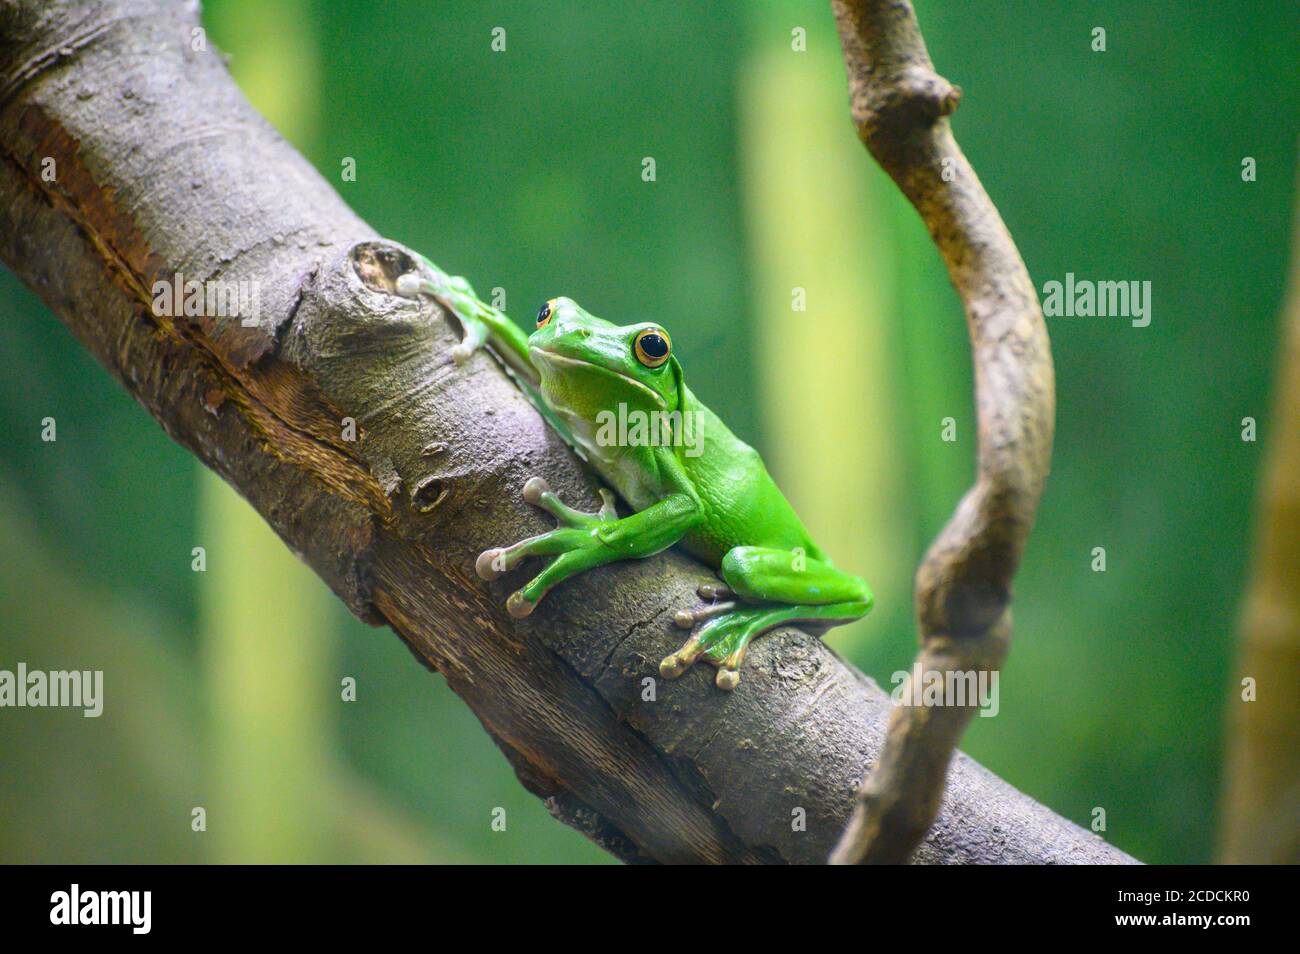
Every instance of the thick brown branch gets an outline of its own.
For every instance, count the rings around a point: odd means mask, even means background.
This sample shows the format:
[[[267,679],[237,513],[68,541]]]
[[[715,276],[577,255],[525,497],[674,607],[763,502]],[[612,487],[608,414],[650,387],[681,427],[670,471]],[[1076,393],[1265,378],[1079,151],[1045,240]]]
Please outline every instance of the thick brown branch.
[[[863,143],[917,209],[940,250],[965,309],[974,358],[978,436],[977,480],[931,547],[917,573],[915,597],[921,646],[917,661],[923,673],[997,671],[1010,641],[1010,590],[1050,464],[1054,414],[1054,382],[1048,339],[1034,287],[1009,232],[953,137],[946,117],[955,109],[961,92],[935,73],[910,3],[900,0],[832,0],[849,79],[852,116]],[[975,710],[949,701],[943,706],[900,706],[892,715],[880,761],[863,783],[854,815],[833,859],[839,862],[901,862],[916,848],[939,811],[950,757]]]
[[[598,505],[594,482],[486,354],[455,368],[444,357],[456,334],[443,314],[391,294],[394,277],[411,265],[408,250],[378,238],[311,167],[249,108],[215,53],[191,50],[196,8],[163,0],[0,0],[0,254],[173,437],[229,480],[360,617],[390,625],[425,665],[436,667],[476,713],[528,785],[562,818],[622,857],[641,860],[713,862],[823,861],[852,807],[861,766],[875,758],[890,706],[886,695],[814,639],[793,629],[762,641],[747,660],[746,679],[734,694],[719,692],[703,668],[672,684],[657,682],[656,663],[680,641],[670,619],[709,573],[677,553],[593,571],[558,588],[533,617],[517,622],[503,611],[514,578],[486,585],[472,571],[477,552],[547,526],[519,495],[526,477],[540,473],[573,502]],[[1122,862],[1128,858],[959,756],[945,813],[918,857],[933,862]],[[182,276],[257,282],[261,317],[253,328],[232,317],[155,315],[152,289]],[[345,418],[357,422],[357,440],[349,440]],[[41,175],[52,157],[58,175]]]

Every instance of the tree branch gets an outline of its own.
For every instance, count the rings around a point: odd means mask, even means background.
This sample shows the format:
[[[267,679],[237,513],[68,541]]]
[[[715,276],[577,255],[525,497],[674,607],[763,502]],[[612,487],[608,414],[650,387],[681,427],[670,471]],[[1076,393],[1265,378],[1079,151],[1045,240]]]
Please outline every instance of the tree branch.
[[[974,358],[978,435],[977,480],[928,552],[916,575],[915,599],[921,648],[916,661],[922,673],[996,672],[1005,658],[1011,631],[1011,586],[1049,468],[1054,420],[1054,378],[1047,333],[1033,285],[1008,230],[953,137],[947,118],[956,108],[961,92],[934,71],[910,3],[905,0],[832,0],[848,75],[853,120],[864,144],[916,208],[938,246],[965,309]],[[943,706],[901,705],[892,713],[879,763],[863,782],[854,815],[832,859],[838,863],[904,861],[917,846],[939,812],[949,760],[977,708],[948,701]]]
[[[688,862],[818,862],[825,858],[851,809],[860,767],[877,756],[890,702],[880,690],[811,637],[794,630],[762,640],[749,656],[745,680],[735,693],[718,692],[702,667],[673,683],[646,684],[679,638],[670,620],[711,574],[679,553],[598,569],[563,585],[529,620],[513,620],[503,608],[516,577],[485,585],[473,571],[480,550],[543,529],[547,522],[520,499],[524,478],[541,473],[572,503],[597,505],[596,484],[489,357],[479,354],[458,369],[445,359],[456,333],[445,314],[392,294],[394,278],[411,265],[408,250],[379,238],[246,103],[215,53],[190,49],[198,7],[154,0],[0,0],[0,255],[174,438],[230,481],[361,619],[388,625],[470,705],[529,787],[565,820],[623,859]],[[959,755],[945,812],[919,858],[931,862],[1122,862],[1132,860]],[[256,281],[261,317],[254,328],[228,316],[158,316],[151,291],[180,274],[186,279]],[[47,157],[55,160],[55,180],[42,177]],[[357,440],[347,440],[346,417],[357,422]],[[806,815],[806,830],[791,824],[796,808]]]

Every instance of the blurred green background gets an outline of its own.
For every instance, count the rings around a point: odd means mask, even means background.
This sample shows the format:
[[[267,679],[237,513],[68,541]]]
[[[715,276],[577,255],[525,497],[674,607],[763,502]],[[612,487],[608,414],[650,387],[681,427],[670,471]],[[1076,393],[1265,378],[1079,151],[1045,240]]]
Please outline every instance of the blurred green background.
[[[912,661],[911,572],[973,475],[971,363],[960,309],[923,227],[855,140],[827,2],[528,3],[205,0],[205,23],[248,96],[373,226],[487,290],[500,285],[517,321],[559,293],[614,321],[662,320],[700,397],[759,449],[825,549],[876,587],[877,611],[827,641],[884,684]],[[1103,806],[1110,840],[1148,862],[1203,862],[1212,858],[1235,624],[1247,565],[1256,478],[1270,431],[1270,395],[1296,166],[1298,9],[1294,3],[917,1],[935,66],[966,91],[953,128],[1016,239],[1036,282],[1079,278],[1152,281],[1153,319],[1146,329],[1119,318],[1049,318],[1060,390],[1055,465],[1017,587],[1015,645],[1003,676],[1000,717],[975,720],[963,748],[998,774],[1082,825]],[[0,668],[105,669],[106,714],[95,721],[74,710],[0,710],[0,861],[608,861],[525,792],[468,709],[389,633],[359,625],[230,490],[174,445],[8,271],[0,291]],[[1260,420],[1260,443],[1239,439],[1243,416]],[[207,809],[207,832],[191,832],[192,807]],[[45,416],[57,419],[57,443],[39,440]],[[940,440],[942,418],[956,419],[957,442]],[[192,547],[206,548],[207,572],[192,571]],[[356,702],[339,699],[346,676],[357,680]],[[506,51],[491,50],[492,28],[506,28]],[[356,181],[341,181],[343,157],[356,159]],[[1245,156],[1257,160],[1257,181],[1242,182]],[[1096,546],[1106,547],[1106,572],[1090,569]],[[642,181],[642,158],[655,158],[656,181]],[[495,807],[507,809],[506,831],[491,828]],[[1106,52],[1091,49],[1096,26],[1106,29]],[[792,311],[794,288],[805,290],[807,311]]]

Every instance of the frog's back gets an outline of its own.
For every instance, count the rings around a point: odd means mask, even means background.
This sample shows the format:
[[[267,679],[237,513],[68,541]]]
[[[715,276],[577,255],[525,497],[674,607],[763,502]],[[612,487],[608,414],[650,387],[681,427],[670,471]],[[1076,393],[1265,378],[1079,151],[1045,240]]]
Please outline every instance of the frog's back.
[[[807,556],[818,560],[823,557],[792,507],[769,475],[758,452],[735,436],[724,423],[687,390],[683,404],[695,417],[697,454],[693,457],[691,446],[678,447],[678,455],[704,506],[704,520],[681,541],[688,551],[715,566],[719,565],[723,555],[735,546],[765,546],[786,549],[801,548]]]

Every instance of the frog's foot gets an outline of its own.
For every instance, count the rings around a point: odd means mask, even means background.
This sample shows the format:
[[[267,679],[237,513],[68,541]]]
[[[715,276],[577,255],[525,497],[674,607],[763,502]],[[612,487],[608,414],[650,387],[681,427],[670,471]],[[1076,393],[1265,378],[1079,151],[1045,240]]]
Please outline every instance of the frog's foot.
[[[738,606],[735,602],[724,601],[695,609],[678,611],[673,620],[680,628],[694,628],[693,634],[678,650],[661,660],[660,673],[666,678],[678,678],[700,658],[719,668],[714,682],[720,689],[731,690],[739,683],[739,671],[750,641],[764,630],[762,623],[771,610],[771,606]]]
[[[660,673],[666,678],[676,678],[701,659],[719,668],[714,681],[719,689],[732,690],[738,683],[741,664],[752,640],[777,627],[796,622],[832,625],[856,619],[865,613],[870,604],[860,601],[845,601],[823,605],[792,605],[769,603],[749,604],[725,602],[678,613],[674,622],[683,627],[703,621],[680,649],[661,660]]]
[[[544,510],[554,516],[559,526],[554,530],[525,539],[508,547],[485,550],[476,560],[476,573],[485,580],[495,579],[519,565],[524,559],[534,556],[556,556],[543,571],[509,597],[506,606],[511,615],[520,618],[528,616],[551,588],[569,576],[609,561],[609,552],[597,535],[599,528],[618,519],[613,494],[601,487],[602,508],[596,513],[587,513],[568,507],[551,489],[544,479],[532,476],[524,485],[523,495],[527,502]]]
[[[483,304],[477,299],[471,286],[463,277],[447,275],[425,260],[433,277],[416,272],[408,272],[398,277],[395,283],[395,291],[401,298],[418,299],[422,294],[434,297],[454,314],[462,327],[463,339],[449,350],[451,359],[456,366],[461,365],[483,346],[490,336],[490,329],[482,317]]]

